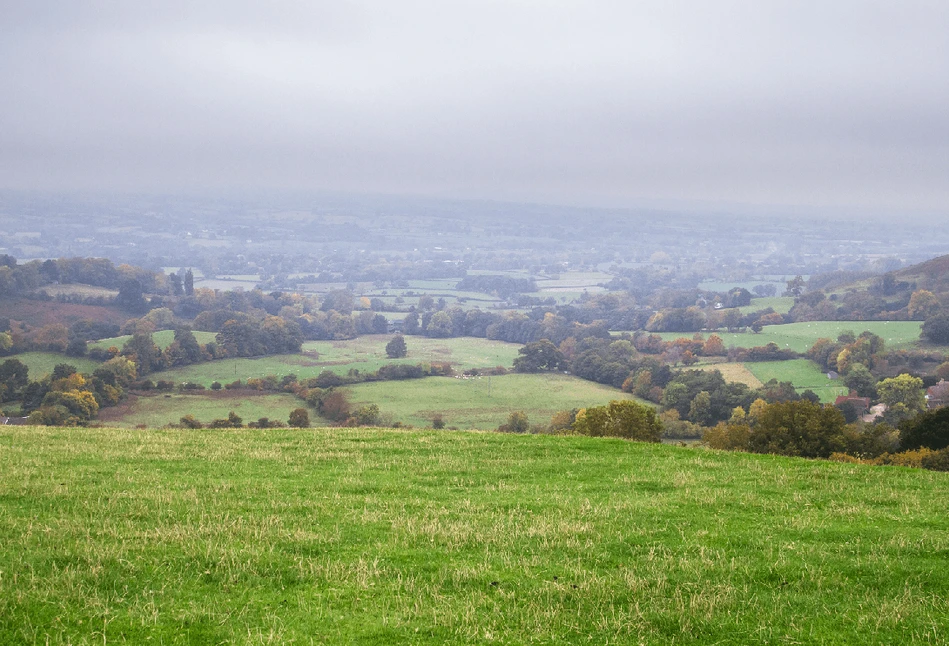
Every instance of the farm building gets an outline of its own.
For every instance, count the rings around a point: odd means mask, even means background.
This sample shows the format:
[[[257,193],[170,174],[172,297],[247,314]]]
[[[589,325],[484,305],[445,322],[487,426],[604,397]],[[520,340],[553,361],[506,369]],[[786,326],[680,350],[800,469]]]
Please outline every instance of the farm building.
[[[933,386],[928,388],[925,396],[928,410],[934,409],[943,407],[949,405],[949,382],[943,379]]]
[[[857,396],[853,391],[848,396],[838,396],[834,403],[835,406],[839,406],[846,403],[850,403],[854,408],[858,415],[866,415],[869,411],[871,402],[870,398]]]

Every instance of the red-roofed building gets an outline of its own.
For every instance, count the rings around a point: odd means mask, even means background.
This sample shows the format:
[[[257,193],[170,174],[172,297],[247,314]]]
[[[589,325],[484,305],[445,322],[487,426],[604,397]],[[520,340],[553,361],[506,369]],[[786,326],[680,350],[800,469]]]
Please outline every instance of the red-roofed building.
[[[945,380],[941,380],[935,385],[928,388],[925,396],[928,410],[949,406],[949,383]]]
[[[850,403],[854,408],[858,415],[864,415],[869,412],[871,402],[870,398],[857,396],[853,391],[848,396],[838,396],[833,404],[838,407],[843,404]]]

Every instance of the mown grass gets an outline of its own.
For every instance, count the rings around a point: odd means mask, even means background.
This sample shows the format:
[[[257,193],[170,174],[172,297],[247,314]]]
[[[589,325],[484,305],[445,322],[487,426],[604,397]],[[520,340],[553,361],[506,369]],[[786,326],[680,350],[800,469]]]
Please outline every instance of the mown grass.
[[[28,367],[28,375],[30,380],[38,380],[52,372],[56,365],[63,364],[73,365],[80,373],[91,373],[101,364],[90,359],[82,357],[72,357],[57,353],[47,352],[26,352],[0,358],[0,363],[10,359],[17,359]]]
[[[441,414],[446,425],[464,429],[494,429],[507,420],[512,411],[524,411],[532,423],[549,423],[551,417],[558,411],[604,404],[612,400],[634,398],[616,389],[567,375],[543,374],[514,374],[466,379],[437,377],[415,380],[365,383],[346,388],[354,405],[374,403],[380,406],[381,412],[396,421],[416,426],[430,426],[434,415]]]
[[[216,419],[225,419],[232,410],[247,423],[264,417],[286,423],[292,410],[300,407],[307,408],[305,403],[289,394],[279,393],[267,393],[243,390],[237,391],[206,392],[198,394],[169,394],[133,395],[118,405],[100,410],[97,422],[111,426],[131,428],[143,424],[151,428],[179,422],[181,417],[191,414],[204,424]],[[312,425],[322,425],[326,423],[314,410],[309,409]]]
[[[949,475],[931,472],[727,453],[590,438],[353,429],[174,431],[2,427],[0,436],[0,644],[224,643],[483,644],[943,644],[949,642]]]
[[[849,389],[839,380],[830,380],[815,363],[806,359],[798,359],[789,361],[769,362],[748,362],[743,365],[762,382],[766,382],[773,378],[779,381],[790,381],[799,393],[807,390],[811,390],[818,395],[823,403],[832,403],[839,395],[848,395]]]
[[[921,323],[912,321],[815,321],[765,326],[759,334],[751,332],[738,333],[716,332],[723,340],[726,347],[732,346],[746,348],[765,345],[770,342],[774,342],[782,349],[789,349],[799,352],[805,352],[820,338],[836,339],[838,335],[845,331],[851,331],[858,335],[867,330],[882,337],[888,349],[915,345],[919,340]],[[674,340],[681,337],[692,338],[692,333],[660,333],[663,340]],[[712,333],[702,333],[702,337],[706,338]]]
[[[377,371],[382,365],[393,363],[412,363],[450,362],[458,372],[471,368],[511,367],[521,345],[468,337],[445,339],[433,339],[412,336],[406,337],[408,356],[402,359],[388,359],[384,348],[393,335],[368,335],[345,341],[317,341],[304,343],[302,354],[275,355],[256,358],[224,359],[155,373],[149,378],[168,380],[178,383],[185,382],[199,383],[208,386],[215,381],[226,383],[236,380],[273,374],[280,375],[295,374],[300,378],[315,377],[326,369],[344,375],[351,369],[367,372]]]

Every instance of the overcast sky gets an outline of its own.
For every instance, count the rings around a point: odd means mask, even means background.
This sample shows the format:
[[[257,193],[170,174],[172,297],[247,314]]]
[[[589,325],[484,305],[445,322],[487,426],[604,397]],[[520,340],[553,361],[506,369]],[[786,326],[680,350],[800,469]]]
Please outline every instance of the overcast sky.
[[[481,0],[277,1],[235,0],[0,0],[0,187],[170,191],[252,187],[384,192],[599,205],[634,205],[651,199],[949,210],[949,3],[944,0],[706,0]]]

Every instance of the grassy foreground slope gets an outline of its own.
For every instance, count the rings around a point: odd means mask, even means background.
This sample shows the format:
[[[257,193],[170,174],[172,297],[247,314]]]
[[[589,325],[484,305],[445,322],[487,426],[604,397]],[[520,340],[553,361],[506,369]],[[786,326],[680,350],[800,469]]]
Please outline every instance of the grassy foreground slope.
[[[842,644],[945,643],[949,640],[949,476],[940,473],[725,453],[590,438],[339,429],[335,430],[147,431],[0,427],[0,644],[68,643],[306,643],[592,643],[671,644],[822,643]]]

